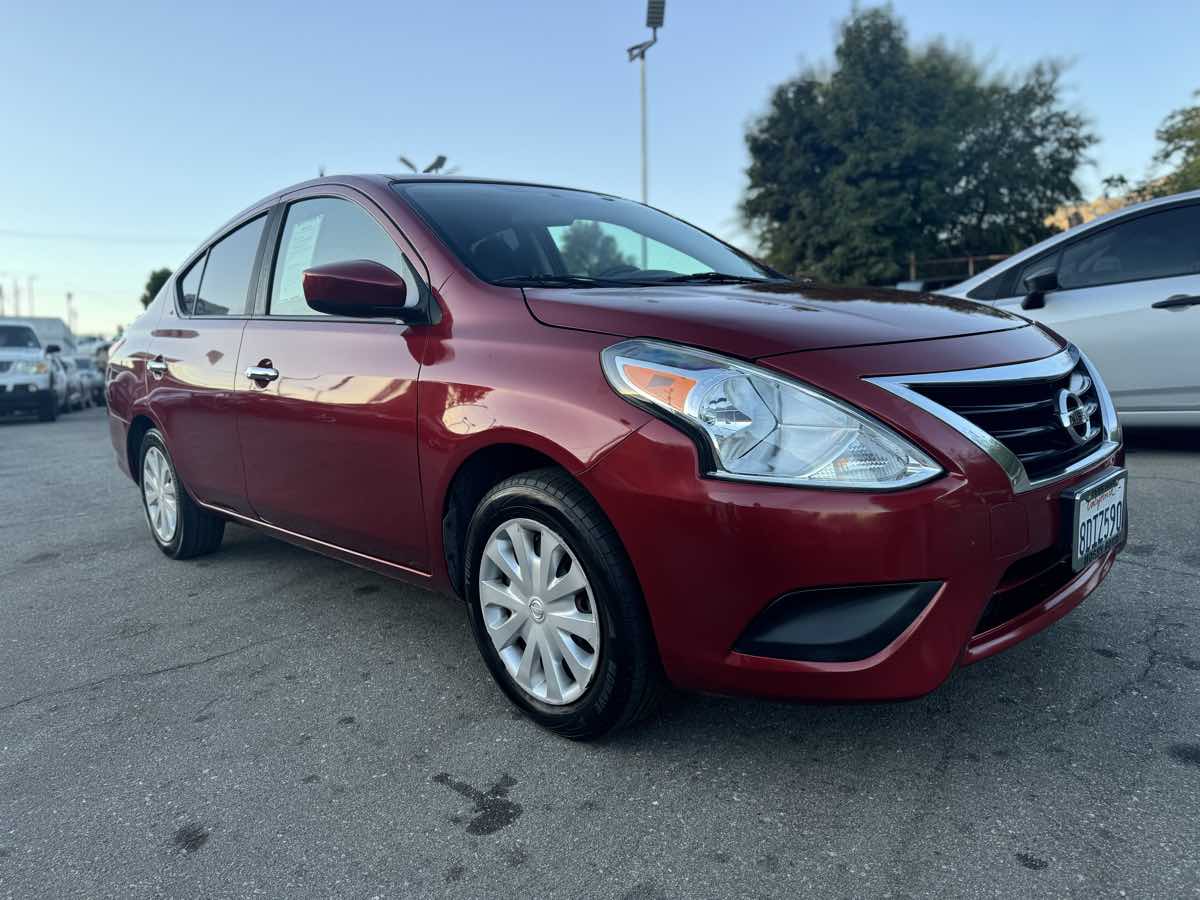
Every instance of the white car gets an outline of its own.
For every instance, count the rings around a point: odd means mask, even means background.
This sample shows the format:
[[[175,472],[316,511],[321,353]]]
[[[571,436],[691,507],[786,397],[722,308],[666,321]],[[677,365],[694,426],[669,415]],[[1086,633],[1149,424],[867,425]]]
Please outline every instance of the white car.
[[[1102,374],[1123,422],[1130,425],[1200,425],[1200,190],[1134,205],[1058,234],[951,288],[941,289],[940,294],[972,299],[1014,311],[1051,327],[1085,351]]]
[[[62,405],[67,402],[67,374],[58,364],[55,354],[60,350],[55,344],[44,345],[32,328],[23,322],[12,320],[0,320],[0,414],[13,413],[36,413],[42,421],[54,421]]]

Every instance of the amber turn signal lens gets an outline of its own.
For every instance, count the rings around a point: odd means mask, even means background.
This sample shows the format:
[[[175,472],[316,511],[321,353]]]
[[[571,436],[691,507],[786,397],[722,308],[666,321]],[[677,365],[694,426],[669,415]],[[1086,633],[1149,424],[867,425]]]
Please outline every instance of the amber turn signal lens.
[[[625,363],[623,370],[626,379],[633,386],[667,406],[679,412],[684,412],[687,397],[696,385],[698,381],[679,374]]]

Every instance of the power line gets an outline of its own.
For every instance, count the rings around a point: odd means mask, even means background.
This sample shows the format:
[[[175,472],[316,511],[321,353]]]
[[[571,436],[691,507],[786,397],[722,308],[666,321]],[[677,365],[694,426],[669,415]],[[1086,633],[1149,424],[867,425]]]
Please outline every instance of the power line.
[[[59,240],[101,243],[169,244],[186,244],[193,245],[199,242],[194,238],[175,238],[177,237],[110,235],[75,233],[62,233],[27,231],[16,229],[0,228],[0,236],[42,240]]]

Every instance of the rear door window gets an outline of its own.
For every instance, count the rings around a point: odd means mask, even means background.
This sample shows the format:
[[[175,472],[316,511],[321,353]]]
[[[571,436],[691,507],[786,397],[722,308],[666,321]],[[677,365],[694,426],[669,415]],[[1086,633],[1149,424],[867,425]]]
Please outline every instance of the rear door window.
[[[252,276],[266,219],[265,214],[238,228],[213,245],[208,252],[195,301],[190,314],[196,316],[244,316],[248,310]]]

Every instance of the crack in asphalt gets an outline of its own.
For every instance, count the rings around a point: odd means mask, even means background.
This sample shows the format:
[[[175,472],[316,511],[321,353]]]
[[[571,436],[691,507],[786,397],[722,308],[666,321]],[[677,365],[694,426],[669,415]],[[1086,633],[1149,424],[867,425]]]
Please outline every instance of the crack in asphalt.
[[[1149,632],[1132,643],[1147,650],[1147,658],[1139,673],[1112,688],[1098,692],[1094,697],[1042,726],[1044,728],[1051,724],[1063,724],[1068,719],[1093,711],[1108,701],[1113,700],[1146,683],[1157,666],[1162,663],[1182,665],[1180,657],[1176,654],[1167,652],[1156,646],[1166,629],[1173,627],[1186,627],[1187,623],[1174,621],[1166,622],[1166,615],[1174,610],[1168,609],[1160,609],[1154,614]]]
[[[293,635],[285,635],[278,637],[249,643],[233,649],[199,659],[151,670],[126,673],[116,673],[76,685],[42,692],[25,697],[0,707],[0,712],[6,712],[21,706],[43,699],[95,688],[116,681],[135,681],[198,667],[238,654],[250,649],[284,640]]]

